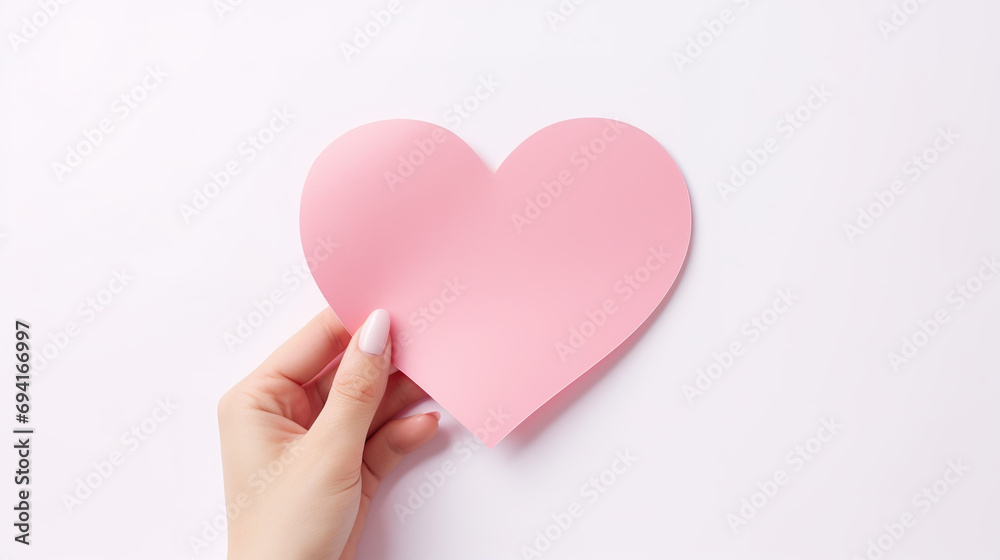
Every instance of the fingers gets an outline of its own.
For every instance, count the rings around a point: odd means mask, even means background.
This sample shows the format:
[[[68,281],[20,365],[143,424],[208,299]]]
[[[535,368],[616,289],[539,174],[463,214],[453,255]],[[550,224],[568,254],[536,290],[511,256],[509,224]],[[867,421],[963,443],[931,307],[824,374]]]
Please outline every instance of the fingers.
[[[306,383],[318,374],[346,348],[351,340],[351,336],[332,309],[327,307],[263,362],[260,369],[266,371],[272,371],[301,385]]]
[[[437,432],[440,413],[432,412],[389,421],[378,430],[369,440],[364,449],[363,459],[369,470],[376,480],[381,480],[399,463],[403,456],[418,449],[431,440]],[[371,492],[370,497],[375,493]]]
[[[315,385],[314,389],[317,395],[324,404],[329,393],[339,361],[335,360],[309,383]],[[388,383],[386,391],[387,396],[392,393],[395,374],[399,371],[394,364],[390,366]]]
[[[350,342],[345,351],[331,385],[327,400],[309,432],[330,447],[329,451],[334,455],[356,453],[359,459],[371,424],[385,391],[391,358],[391,346],[389,342],[389,316],[385,310],[374,310]]]
[[[400,461],[403,456],[420,448],[433,438],[437,432],[440,413],[433,412],[389,421],[369,439],[364,448],[362,476],[362,496],[356,523],[340,558],[356,558],[358,545],[364,527],[371,502],[377,491],[381,481]]]
[[[403,409],[427,396],[424,391],[402,372],[398,372],[389,376],[383,399],[380,403],[368,430],[368,436],[370,436],[383,425],[395,416]]]

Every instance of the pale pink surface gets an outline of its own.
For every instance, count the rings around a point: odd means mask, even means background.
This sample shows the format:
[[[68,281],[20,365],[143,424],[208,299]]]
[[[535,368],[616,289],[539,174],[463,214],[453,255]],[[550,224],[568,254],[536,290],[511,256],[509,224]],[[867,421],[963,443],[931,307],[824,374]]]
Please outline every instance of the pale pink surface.
[[[373,309],[386,308],[392,320],[393,363],[491,448],[525,418],[626,340],[655,310],[677,278],[690,245],[691,205],[684,177],[666,150],[651,136],[624,123],[601,119],[577,119],[554,124],[532,135],[511,153],[494,174],[462,139],[434,124],[407,120],[378,121],[349,131],[323,151],[309,172],[303,194],[300,224],[304,250],[309,257],[327,237],[339,246],[312,273],[325,297],[351,333],[358,329]],[[526,216],[526,197],[547,205],[519,228],[512,215]],[[557,181],[562,171],[569,183],[546,202],[544,182]],[[600,325],[587,315],[606,306],[613,310]],[[417,162],[410,177],[402,178],[401,157]],[[606,150],[590,159],[580,148],[600,150],[602,141]],[[402,180],[391,185],[387,173],[397,173]],[[460,283],[457,296],[446,286]],[[590,336],[572,336],[574,327]]]

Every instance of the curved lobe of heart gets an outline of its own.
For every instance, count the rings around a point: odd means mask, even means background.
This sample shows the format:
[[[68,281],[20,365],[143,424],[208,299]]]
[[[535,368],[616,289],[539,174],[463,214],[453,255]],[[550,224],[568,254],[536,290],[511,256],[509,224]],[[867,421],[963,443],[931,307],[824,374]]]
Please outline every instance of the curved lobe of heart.
[[[352,333],[358,329],[372,309],[383,308],[390,313],[393,363],[491,448],[525,418],[626,340],[656,309],[677,278],[687,253],[691,234],[691,205],[684,177],[666,150],[644,131],[617,121],[588,118],[565,121],[546,127],[522,142],[494,174],[461,138],[433,124],[407,120],[381,121],[358,127],[333,142],[318,158],[308,174],[302,200],[300,226],[304,252],[314,262],[313,276],[330,305]]]

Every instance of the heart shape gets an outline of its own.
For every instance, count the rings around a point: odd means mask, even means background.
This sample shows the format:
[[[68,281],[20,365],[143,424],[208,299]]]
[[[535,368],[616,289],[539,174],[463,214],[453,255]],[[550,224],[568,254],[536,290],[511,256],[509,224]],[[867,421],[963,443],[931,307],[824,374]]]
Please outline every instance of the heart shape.
[[[645,132],[619,121],[585,118],[555,123],[530,136],[507,157],[495,174],[461,138],[434,124],[406,119],[370,123],[349,131],[327,147],[311,167],[303,192],[300,223],[304,252],[314,265],[312,273],[322,293],[350,332],[355,332],[374,308],[385,308],[391,317],[392,362],[491,448],[524,419],[625,341],[660,304],[679,274],[689,247],[692,221],[689,195],[681,172],[665,149]]]

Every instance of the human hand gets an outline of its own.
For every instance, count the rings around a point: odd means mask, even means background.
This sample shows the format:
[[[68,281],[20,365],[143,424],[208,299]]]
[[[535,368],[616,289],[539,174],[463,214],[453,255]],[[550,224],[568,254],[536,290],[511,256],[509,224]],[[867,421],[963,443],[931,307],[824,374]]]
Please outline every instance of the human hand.
[[[388,313],[375,310],[353,338],[328,307],[271,355],[256,370],[226,393],[219,402],[219,419],[227,509],[229,514],[228,553],[229,560],[276,559],[354,559],[370,504],[380,482],[406,454],[424,445],[437,433],[439,412],[392,419],[401,409],[427,395],[400,371],[389,376],[391,349]],[[343,352],[339,365],[331,363]]]

